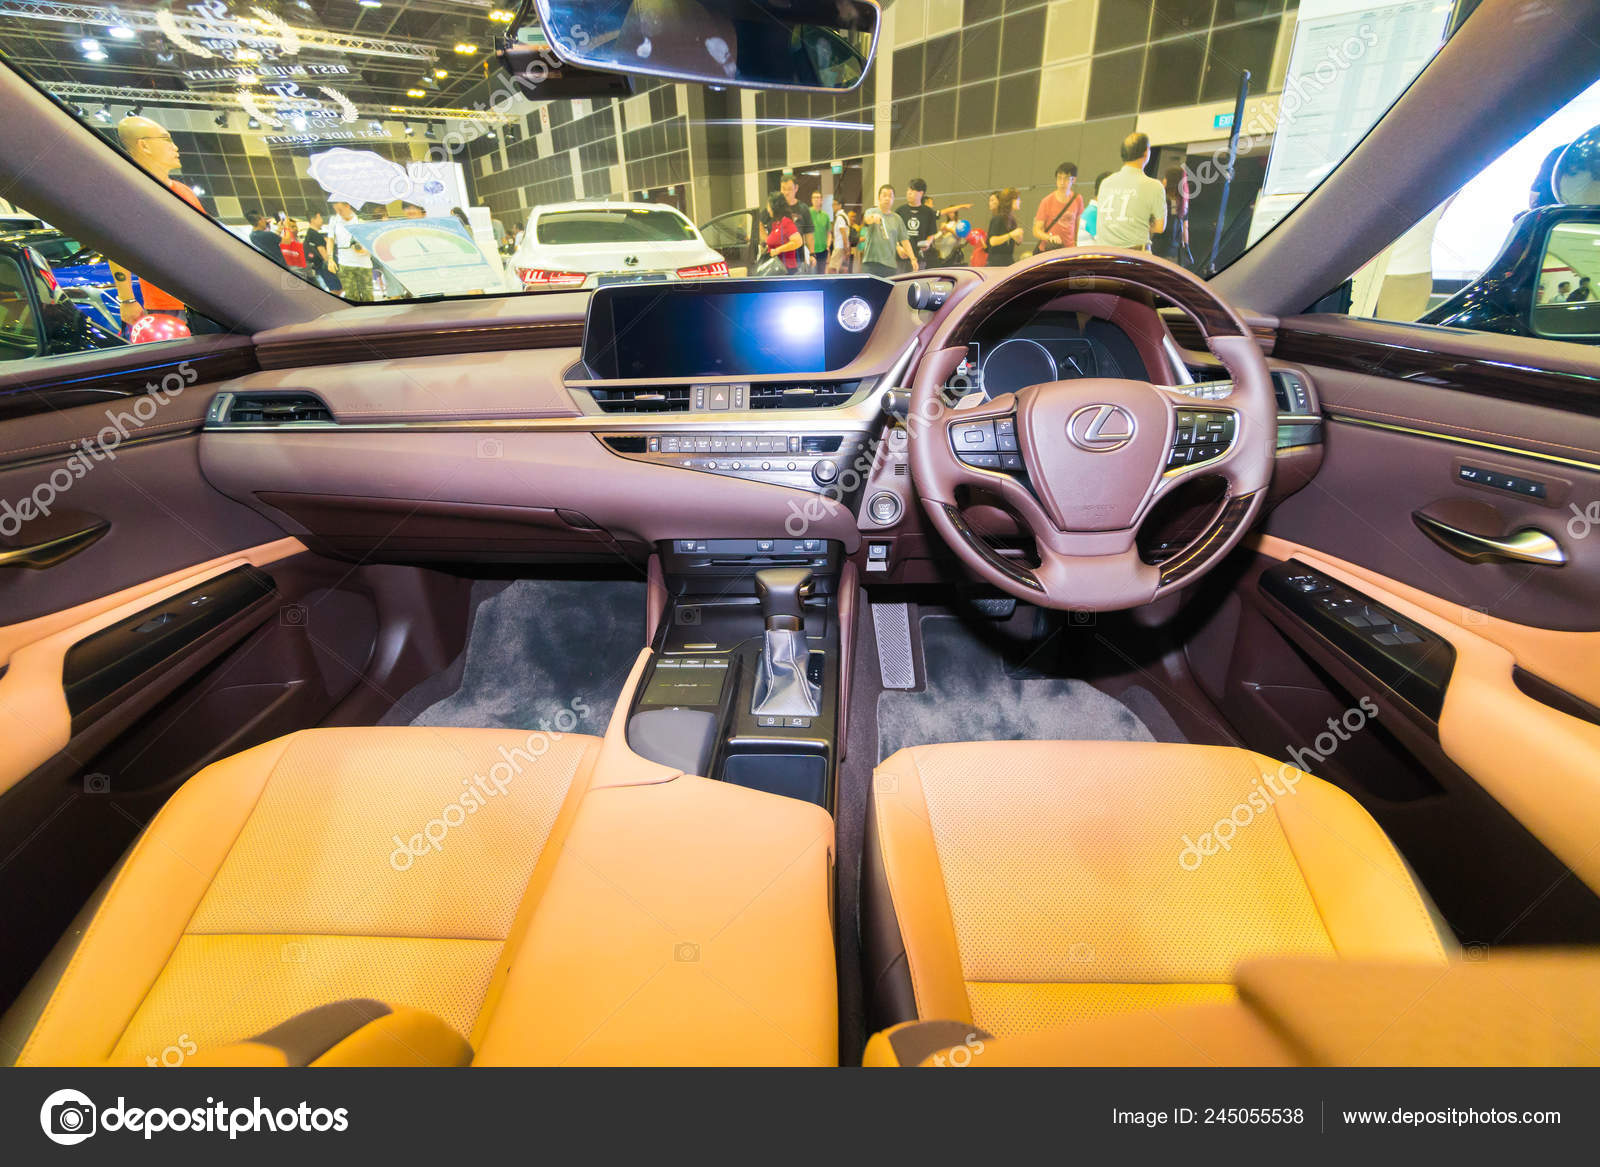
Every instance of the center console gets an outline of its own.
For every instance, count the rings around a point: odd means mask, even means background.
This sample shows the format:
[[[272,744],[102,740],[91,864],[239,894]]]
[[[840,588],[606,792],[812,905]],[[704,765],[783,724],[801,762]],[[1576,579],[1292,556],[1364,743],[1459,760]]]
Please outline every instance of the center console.
[[[832,812],[838,751],[842,629],[839,588],[843,559],[842,545],[826,539],[676,540],[659,546],[668,599],[652,647],[652,658],[628,712],[627,743],[638,755],[683,771],[814,803]]]

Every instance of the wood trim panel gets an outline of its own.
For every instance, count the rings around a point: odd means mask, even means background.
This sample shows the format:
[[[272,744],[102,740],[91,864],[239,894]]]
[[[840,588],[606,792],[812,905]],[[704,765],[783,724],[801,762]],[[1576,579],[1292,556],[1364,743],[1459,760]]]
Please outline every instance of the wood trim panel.
[[[1166,323],[1175,343],[1181,348],[1196,353],[1206,353],[1205,336],[1197,324],[1185,313],[1167,310],[1162,312],[1162,319]],[[1267,354],[1275,356],[1274,345],[1277,334],[1275,326],[1257,323],[1246,320],[1252,334]]]
[[[1095,290],[1097,280],[1154,292],[1191,314],[1206,337],[1242,335],[1240,326],[1201,281],[1183,269],[1142,256],[1063,250],[1011,268],[1002,281],[989,284],[963,305],[962,315],[943,344],[947,347],[966,344],[987,316],[1010,300],[1058,284],[1062,293]]]
[[[268,370],[487,351],[576,347],[581,344],[585,323],[580,319],[565,321],[546,321],[450,328],[420,332],[382,332],[320,338],[302,341],[259,344],[255,350],[260,369]]]
[[[70,370],[53,368],[49,363],[38,364],[39,380],[27,379],[9,388],[0,388],[0,421],[84,405],[107,404],[115,400],[136,397],[158,386],[168,374],[192,369],[194,376],[184,375],[184,386],[214,384],[258,371],[255,350],[242,336],[237,343],[210,348],[163,351],[159,358],[149,350],[104,350],[102,356],[126,356],[125,360],[93,363],[92,367],[73,360]],[[34,370],[7,370],[21,377]]]
[[[1278,328],[1273,353],[1274,357],[1318,367],[1466,392],[1482,396],[1556,408],[1591,412],[1600,407],[1600,378],[1579,373],[1543,369],[1519,363],[1434,351],[1427,348],[1320,333],[1294,328]]]

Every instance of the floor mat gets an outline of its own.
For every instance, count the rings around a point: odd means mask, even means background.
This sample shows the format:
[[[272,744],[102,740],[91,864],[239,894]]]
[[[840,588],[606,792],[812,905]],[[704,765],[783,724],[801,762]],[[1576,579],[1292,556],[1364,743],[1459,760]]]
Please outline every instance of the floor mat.
[[[906,746],[965,741],[1034,740],[1157,740],[1140,716],[1124,704],[1083,680],[1039,675],[1025,657],[1001,648],[985,626],[946,616],[926,616],[920,624],[927,683],[922,691],[883,690],[878,697],[877,713],[879,760]]]
[[[402,724],[488,728],[555,728],[564,732],[603,734],[617,697],[645,641],[645,584],[639,581],[519,580],[490,594],[477,605],[466,649],[450,671],[424,682],[398,702],[393,715]],[[447,687],[453,673],[460,683],[452,691]]]

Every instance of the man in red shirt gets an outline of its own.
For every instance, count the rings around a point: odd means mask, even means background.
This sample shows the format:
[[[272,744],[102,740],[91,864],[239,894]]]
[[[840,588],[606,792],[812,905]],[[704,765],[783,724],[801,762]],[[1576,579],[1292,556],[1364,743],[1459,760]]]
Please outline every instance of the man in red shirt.
[[[1033,234],[1040,252],[1076,245],[1078,224],[1084,208],[1082,197],[1073,191],[1078,170],[1074,162],[1063,162],[1057,168],[1055,174],[1055,189],[1040,202],[1033,226]]]
[[[118,122],[117,131],[122,146],[138,164],[201,213],[205,212],[196,195],[188,186],[171,178],[172,172],[180,168],[179,152],[169,132],[158,123],[148,118],[129,116]],[[160,312],[186,318],[186,309],[182,302],[145,280],[140,281],[143,304],[133,294],[132,273],[112,262],[111,269],[118,293],[121,321],[127,328],[147,312]]]

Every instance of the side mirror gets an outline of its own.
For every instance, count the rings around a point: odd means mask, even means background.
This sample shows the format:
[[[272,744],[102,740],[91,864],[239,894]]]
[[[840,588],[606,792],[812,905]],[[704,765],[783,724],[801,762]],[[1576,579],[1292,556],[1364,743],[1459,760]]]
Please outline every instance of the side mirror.
[[[516,45],[545,41],[560,61],[598,72],[645,75],[721,86],[831,92],[851,90],[861,84],[875,51],[881,11],[875,0],[528,0],[513,26],[507,44]]]
[[[1573,215],[1550,225],[1545,233],[1529,315],[1530,326],[1534,335],[1583,343],[1600,343],[1600,245],[1600,206],[1581,209],[1592,213]]]

